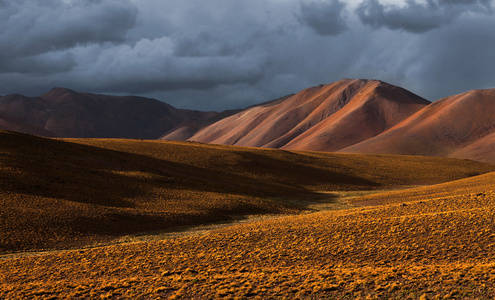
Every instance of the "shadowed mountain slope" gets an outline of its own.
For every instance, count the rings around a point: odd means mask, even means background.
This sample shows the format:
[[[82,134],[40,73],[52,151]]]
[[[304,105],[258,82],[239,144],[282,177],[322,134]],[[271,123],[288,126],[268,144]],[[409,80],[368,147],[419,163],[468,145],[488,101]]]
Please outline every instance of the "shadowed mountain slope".
[[[276,148],[334,151],[359,142],[374,136],[395,125],[427,105],[428,101],[405,90],[380,81],[344,79],[331,84],[312,87],[277,101],[251,107],[204,128],[188,140],[220,144]]]
[[[68,89],[56,88],[38,97],[27,97],[15,94],[6,96],[0,98],[0,111],[11,116],[22,120],[27,125],[22,128],[18,126],[18,131],[45,136],[51,136],[47,133],[32,128],[43,128],[58,137],[103,138],[128,138],[155,139],[172,129],[185,122],[201,121],[218,115],[214,112],[205,112],[177,109],[165,103],[153,99],[131,96],[119,97],[76,92]]]
[[[41,136],[50,137],[55,137],[55,134],[43,128],[30,123],[22,119],[11,116],[4,112],[0,111],[0,128],[7,130],[14,131],[22,133],[28,133]]]
[[[433,103],[384,133],[342,150],[342,152],[355,153],[379,153],[402,154],[455,157],[479,160],[489,162],[495,162],[495,157],[493,153],[495,137],[495,89],[489,90],[474,90],[462,94],[444,98]]]

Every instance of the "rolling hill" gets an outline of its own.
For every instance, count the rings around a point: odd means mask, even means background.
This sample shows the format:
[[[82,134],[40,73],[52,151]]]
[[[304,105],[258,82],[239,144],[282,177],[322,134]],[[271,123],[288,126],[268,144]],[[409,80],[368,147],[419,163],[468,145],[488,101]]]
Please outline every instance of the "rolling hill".
[[[0,253],[39,249],[68,248],[113,240],[125,235],[164,230],[180,226],[187,226],[229,220],[236,215],[293,213],[304,210],[305,206],[294,206],[294,199],[331,200],[333,196],[321,191],[375,190],[445,182],[494,171],[494,165],[454,159],[406,156],[341,154],[250,148],[182,142],[114,139],[50,139],[10,132],[0,131]]]

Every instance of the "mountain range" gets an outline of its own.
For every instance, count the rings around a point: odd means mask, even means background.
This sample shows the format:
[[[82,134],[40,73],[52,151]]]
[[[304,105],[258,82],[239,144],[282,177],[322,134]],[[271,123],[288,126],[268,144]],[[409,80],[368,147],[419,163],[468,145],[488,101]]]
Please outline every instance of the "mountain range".
[[[28,97],[16,94],[0,97],[0,128],[43,136],[71,138],[115,138],[185,140],[198,142],[255,147],[355,153],[397,154],[453,157],[495,163],[495,89],[470,91],[431,102],[402,88],[378,80],[344,79],[333,83],[311,87],[294,94],[243,109],[220,112],[207,112],[179,109],[154,99],[131,96],[120,97],[77,92],[62,88],[55,88],[39,97]]]
[[[63,88],[55,88],[38,97],[28,97],[17,94],[8,95],[0,98],[0,124],[2,129],[10,130],[50,137],[79,138],[119,138],[142,139],[157,139],[165,133],[182,124],[193,122],[201,122],[208,125],[208,119],[213,118],[219,114],[215,112],[207,112],[179,109],[158,100],[133,96],[126,96],[120,97],[76,92],[72,90]]]

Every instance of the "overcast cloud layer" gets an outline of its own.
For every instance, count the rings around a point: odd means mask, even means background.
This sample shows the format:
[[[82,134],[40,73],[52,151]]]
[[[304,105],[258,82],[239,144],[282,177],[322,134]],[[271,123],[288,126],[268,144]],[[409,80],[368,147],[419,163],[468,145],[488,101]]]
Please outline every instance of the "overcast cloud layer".
[[[0,0],[0,95],[19,93],[29,95],[39,95],[56,86],[82,91],[111,94],[130,94],[153,97],[181,108],[212,110],[239,108],[273,99],[321,83],[328,83],[344,78],[361,78],[378,79],[404,87],[432,101],[450,95],[473,89],[495,87],[495,21],[493,0],[362,0],[348,1],[332,0],[322,1],[306,0],[96,0]]]

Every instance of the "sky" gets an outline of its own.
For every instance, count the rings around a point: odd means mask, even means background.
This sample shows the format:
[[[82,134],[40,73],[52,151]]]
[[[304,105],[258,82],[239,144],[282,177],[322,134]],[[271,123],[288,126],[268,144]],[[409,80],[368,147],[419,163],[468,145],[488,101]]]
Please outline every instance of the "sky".
[[[40,95],[54,87],[63,87],[83,92],[119,95],[136,95],[154,98],[180,108],[217,111],[244,107],[278,98],[314,85],[330,83],[345,78],[378,79],[407,89],[431,101],[473,89],[495,88],[495,0],[254,0],[0,0],[0,95],[16,93],[31,96]]]

